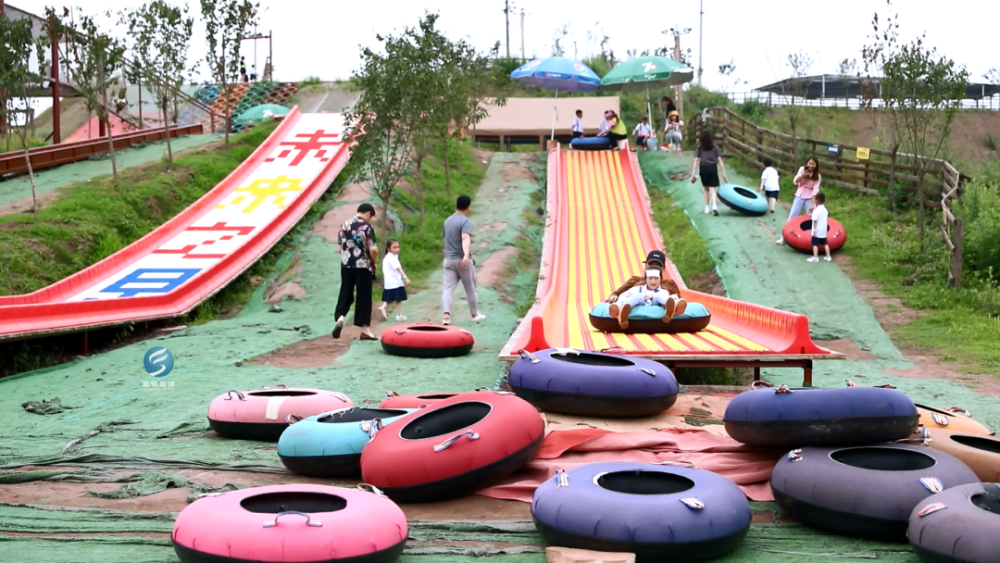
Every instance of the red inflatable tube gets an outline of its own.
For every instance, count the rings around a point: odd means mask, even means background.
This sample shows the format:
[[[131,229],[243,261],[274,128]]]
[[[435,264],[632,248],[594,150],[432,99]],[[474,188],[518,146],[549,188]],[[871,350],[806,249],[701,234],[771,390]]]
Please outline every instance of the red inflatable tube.
[[[399,419],[379,432],[362,451],[361,467],[364,480],[380,488],[392,499],[398,502],[430,502],[464,495],[495,482],[520,468],[534,457],[544,436],[544,423],[538,411],[531,405],[513,394],[489,392],[461,393]]]
[[[211,428],[223,438],[268,441],[277,441],[288,426],[287,418],[293,415],[301,419],[334,410],[352,407],[354,403],[344,394],[316,389],[302,388],[287,388],[283,385],[251,391],[231,390],[215,398],[210,405],[208,415]]]
[[[474,344],[474,339],[471,333],[464,329],[453,326],[426,324],[393,325],[384,330],[381,337],[381,343],[383,348],[388,354],[408,357],[429,358],[438,358],[460,356],[467,354],[471,351]]]
[[[348,561],[352,563],[384,563],[396,560],[404,549],[408,534],[407,520],[400,508],[376,489],[372,491],[306,484],[292,484],[250,488],[202,497],[185,507],[175,519],[172,536],[175,552],[182,563],[234,563],[261,562],[271,563]]]
[[[392,391],[387,391],[387,397],[379,406],[380,409],[419,408],[435,404],[460,394],[462,392],[450,392],[430,393],[415,395],[400,395]]]
[[[783,228],[782,233],[784,241],[793,248],[806,252],[812,253],[812,220],[807,215],[791,219]],[[839,249],[846,243],[847,235],[845,228],[836,219],[828,218],[828,233],[827,240],[831,251]]]

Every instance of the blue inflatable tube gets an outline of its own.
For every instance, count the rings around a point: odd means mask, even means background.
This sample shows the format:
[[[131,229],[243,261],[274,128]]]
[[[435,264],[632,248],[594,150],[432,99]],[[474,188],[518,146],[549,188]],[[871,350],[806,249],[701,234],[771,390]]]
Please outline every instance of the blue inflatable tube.
[[[279,457],[286,468],[297,474],[318,477],[344,477],[361,475],[360,460],[362,449],[381,428],[418,409],[382,409],[353,407],[306,418],[292,424],[282,433],[277,449]]]
[[[570,147],[575,150],[608,150],[612,148],[610,141],[607,137],[582,137],[571,140]]]
[[[718,557],[737,548],[749,530],[751,513],[746,496],[733,482],[718,474],[698,469],[633,462],[604,462],[578,466],[545,481],[534,492],[531,508],[534,523],[549,545],[601,551],[635,553],[637,563],[681,563]]]
[[[917,430],[919,414],[912,400],[901,392],[886,388],[862,388],[858,387],[835,389],[790,388],[781,386],[777,388],[758,389],[740,394],[729,403],[723,419],[727,433],[736,440],[752,446],[765,447],[796,448],[808,446],[860,445],[894,441],[907,438]]]
[[[760,216],[768,213],[768,203],[764,195],[756,191],[746,187],[733,184],[724,184],[718,188],[718,198],[727,206],[734,210],[747,215],[754,216]]]
[[[670,369],[654,361],[620,355],[565,349],[546,349],[532,354],[525,352],[511,367],[509,377],[510,388],[520,397],[543,411],[594,416],[623,417],[643,417],[661,413],[674,405],[678,391],[678,383]]]

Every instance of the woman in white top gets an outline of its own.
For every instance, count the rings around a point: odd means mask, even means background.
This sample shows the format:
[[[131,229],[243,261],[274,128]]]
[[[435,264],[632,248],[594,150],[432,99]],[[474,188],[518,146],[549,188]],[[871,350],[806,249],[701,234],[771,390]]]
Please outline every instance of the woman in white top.
[[[399,323],[408,319],[402,315],[402,302],[408,299],[404,285],[410,285],[411,283],[401,266],[399,259],[400,243],[396,240],[391,239],[387,242],[385,256],[382,263],[383,279],[383,293],[382,297],[383,303],[378,308],[384,319],[388,319],[387,306],[393,303],[396,314],[395,320]]]

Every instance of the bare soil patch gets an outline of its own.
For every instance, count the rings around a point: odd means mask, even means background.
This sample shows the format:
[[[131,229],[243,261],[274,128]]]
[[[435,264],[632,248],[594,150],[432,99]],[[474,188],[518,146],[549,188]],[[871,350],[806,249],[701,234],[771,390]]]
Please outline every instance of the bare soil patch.
[[[267,303],[274,305],[279,304],[286,297],[290,297],[295,300],[302,300],[307,294],[306,290],[298,284],[293,282],[290,282],[276,287],[266,298]]]
[[[700,272],[691,276],[687,281],[688,287],[693,290],[720,296],[725,296],[726,294],[722,281],[715,270],[707,270],[709,271]]]
[[[480,232],[484,232],[499,231],[507,228],[508,223],[504,222],[496,222],[491,224],[483,226],[479,230]]]
[[[849,338],[843,338],[835,340],[817,340],[815,344],[844,354],[846,360],[872,360],[876,358],[869,352],[862,349]]]
[[[333,365],[335,361],[349,349],[352,343],[360,338],[361,328],[352,325],[349,316],[339,339],[334,339],[329,332],[319,337],[298,342],[276,350],[247,362],[253,365],[262,365],[286,368],[306,368],[327,367]],[[377,323],[381,322],[381,317],[377,310],[373,310],[373,324],[370,329],[375,336],[380,337],[382,329]],[[361,344],[379,347],[380,343],[376,341],[369,341]],[[332,331],[335,321],[332,317],[328,326],[323,329]]]
[[[486,170],[488,167],[494,153],[490,151],[483,149],[476,148],[472,148],[472,152],[476,163],[481,169]]]
[[[368,199],[371,194],[370,184],[366,181],[361,183],[352,183],[344,185],[341,189],[336,200],[343,202],[362,202]]]
[[[20,213],[30,214],[32,207],[32,198],[29,197],[10,202],[0,205],[0,216],[5,215],[19,214]],[[37,199],[39,210],[43,209],[53,202],[59,199],[61,195],[59,190],[53,190],[38,194]]]
[[[506,162],[501,169],[501,174],[504,181],[509,182],[520,179],[530,180],[532,182],[537,182],[537,178],[530,170],[518,163],[514,162]]]
[[[501,250],[493,253],[482,265],[476,272],[478,285],[497,287],[505,276],[508,269],[507,262],[511,258],[517,255],[517,247],[508,246]]]

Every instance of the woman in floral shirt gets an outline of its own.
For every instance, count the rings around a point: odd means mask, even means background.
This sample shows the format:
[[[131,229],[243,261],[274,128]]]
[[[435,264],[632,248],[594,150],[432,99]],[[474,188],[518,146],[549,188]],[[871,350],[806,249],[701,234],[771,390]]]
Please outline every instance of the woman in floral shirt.
[[[355,326],[361,327],[361,340],[378,340],[369,329],[372,307],[372,287],[378,255],[377,238],[374,230],[370,223],[376,215],[375,209],[370,203],[363,203],[358,207],[356,216],[344,223],[341,227],[338,238],[341,248],[341,287],[335,313],[337,321],[332,333],[333,338],[339,338],[343,330],[345,318],[355,300],[355,289],[357,298],[354,321]]]

